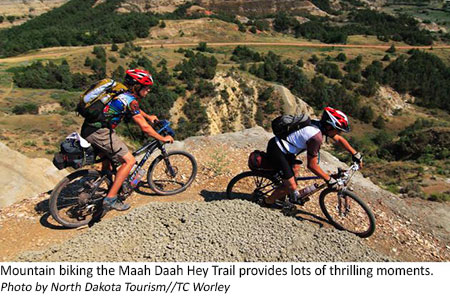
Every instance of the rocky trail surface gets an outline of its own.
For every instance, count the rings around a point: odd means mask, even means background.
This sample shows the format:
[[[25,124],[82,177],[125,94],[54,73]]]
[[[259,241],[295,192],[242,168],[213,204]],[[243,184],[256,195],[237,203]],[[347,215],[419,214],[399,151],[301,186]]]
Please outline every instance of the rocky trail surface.
[[[61,227],[48,215],[48,195],[44,194],[17,203],[0,210],[0,261],[389,261],[450,261],[449,239],[449,204],[425,202],[414,199],[401,199],[390,193],[379,188],[369,180],[358,175],[353,179],[355,192],[367,202],[376,216],[377,230],[369,239],[361,239],[351,234],[337,230],[327,223],[315,197],[303,207],[295,218],[282,215],[279,211],[260,207],[252,203],[239,200],[225,200],[225,189],[230,179],[247,168],[247,154],[254,149],[264,149],[270,135],[260,127],[239,132],[207,137],[193,137],[181,142],[176,142],[171,148],[187,150],[195,156],[199,164],[199,173],[193,185],[184,193],[168,197],[156,196],[145,186],[129,198],[132,208],[129,212],[111,212],[99,223],[94,226],[68,230]],[[322,167],[332,171],[342,164],[326,152],[322,151]]]

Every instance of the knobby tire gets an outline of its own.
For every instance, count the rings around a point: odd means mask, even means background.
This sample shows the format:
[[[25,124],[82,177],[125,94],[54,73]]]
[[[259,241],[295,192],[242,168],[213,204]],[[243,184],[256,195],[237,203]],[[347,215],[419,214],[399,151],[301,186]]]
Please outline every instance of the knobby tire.
[[[237,175],[230,181],[227,187],[226,193],[228,199],[240,199],[247,200],[253,202],[258,202],[257,196],[263,197],[267,197],[276,188],[276,184],[272,176],[265,174],[252,171],[248,171]]]
[[[102,176],[97,170],[89,170],[83,169],[72,173],[63,178],[52,191],[49,201],[49,207],[52,217],[60,224],[68,228],[75,228],[89,224],[94,214],[98,213],[101,208],[101,201],[106,196],[111,184],[108,179],[102,180],[100,185],[97,189],[88,187],[87,184],[97,182]],[[86,195],[86,204],[80,204],[79,200],[82,195]],[[93,198],[87,196],[94,191]],[[104,210],[99,213],[104,215]]]
[[[362,238],[366,238],[372,235],[375,230],[375,218],[372,212],[365,202],[360,199],[357,195],[349,191],[343,191],[342,193],[343,197],[347,197],[349,203],[351,203],[349,210],[349,215],[345,216],[340,216],[337,209],[338,203],[337,191],[332,189],[327,189],[321,192],[319,199],[321,210],[333,226],[340,230],[344,230],[353,233]]]
[[[150,165],[147,175],[147,181],[150,188],[158,195],[172,195],[180,193],[186,190],[191,185],[195,178],[197,173],[197,163],[193,155],[184,151],[169,151],[166,159],[163,155],[159,155]],[[167,163],[170,163],[173,173],[168,168]],[[168,188],[172,185],[172,189]]]

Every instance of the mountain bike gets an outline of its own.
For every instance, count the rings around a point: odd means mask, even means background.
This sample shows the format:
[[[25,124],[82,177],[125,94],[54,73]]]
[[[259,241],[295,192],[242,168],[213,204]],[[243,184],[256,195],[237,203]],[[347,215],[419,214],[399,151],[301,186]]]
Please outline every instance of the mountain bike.
[[[353,175],[359,168],[358,164],[353,163],[347,171],[339,168],[337,173],[332,175],[337,181],[336,188],[328,188],[326,183],[315,185],[315,190],[312,192],[303,196],[298,204],[302,205],[306,203],[312,195],[322,190],[319,196],[319,202],[321,210],[332,225],[338,229],[348,231],[355,234],[360,237],[365,238],[371,236],[375,230],[375,219],[373,213],[364,201],[359,198],[356,194],[350,191],[349,184]],[[237,175],[229,183],[226,191],[228,199],[243,199],[258,203],[283,184],[280,171],[272,170],[266,170],[264,171],[247,171]],[[308,177],[296,177],[296,181],[303,181],[316,180],[321,178],[314,176]],[[284,203],[278,202],[279,206],[283,207]],[[287,207],[293,207],[293,204]]]
[[[106,172],[101,172],[94,169],[84,169],[73,172],[61,180],[52,191],[49,201],[50,213],[57,222],[67,228],[74,228],[86,225],[104,216],[106,211],[102,209],[102,201],[107,194],[113,182],[113,177],[117,171],[117,166],[112,162],[113,170]],[[197,163],[194,156],[184,151],[167,151],[163,142],[153,139],[132,153],[135,157],[144,153],[143,157],[132,170],[119,191],[118,197],[123,201],[139,188],[142,182],[140,180],[145,173],[144,166],[153,152],[159,149],[161,154],[152,161],[147,172],[147,181],[149,188],[159,195],[173,195],[185,191],[193,182],[197,173]],[[163,136],[175,134],[168,121],[164,120],[158,123],[159,128],[157,132]],[[107,159],[112,160],[106,156],[95,161],[97,163]]]

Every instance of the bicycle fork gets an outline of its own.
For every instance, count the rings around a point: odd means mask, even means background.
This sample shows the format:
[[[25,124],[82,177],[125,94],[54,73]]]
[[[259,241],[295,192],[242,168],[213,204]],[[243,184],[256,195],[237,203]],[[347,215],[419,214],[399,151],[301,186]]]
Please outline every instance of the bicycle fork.
[[[168,157],[167,151],[163,148],[161,150],[166,167],[166,173],[172,177],[174,177],[176,176],[176,172],[174,168],[172,166]]]
[[[336,210],[338,211],[340,217],[346,217],[347,215],[350,211],[350,206],[347,200],[347,198],[342,192],[338,192],[337,197],[338,195],[338,202],[336,206]]]

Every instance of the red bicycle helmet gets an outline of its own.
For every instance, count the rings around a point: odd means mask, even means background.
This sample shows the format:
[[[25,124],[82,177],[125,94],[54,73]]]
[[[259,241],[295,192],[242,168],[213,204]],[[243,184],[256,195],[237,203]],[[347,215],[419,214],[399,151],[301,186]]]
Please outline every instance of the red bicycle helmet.
[[[325,107],[322,115],[321,122],[324,124],[329,124],[334,128],[341,131],[345,132],[349,132],[350,130],[348,119],[348,117],[342,112],[336,109],[334,109],[330,107]]]
[[[125,80],[125,84],[132,86],[136,84],[139,84],[143,86],[149,86],[153,85],[153,80],[152,75],[148,72],[144,70],[138,69],[131,69],[126,71]]]

